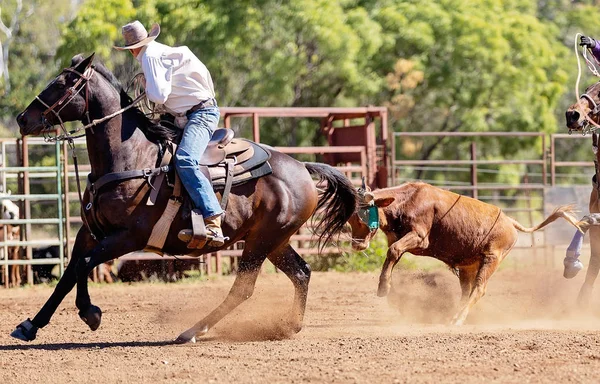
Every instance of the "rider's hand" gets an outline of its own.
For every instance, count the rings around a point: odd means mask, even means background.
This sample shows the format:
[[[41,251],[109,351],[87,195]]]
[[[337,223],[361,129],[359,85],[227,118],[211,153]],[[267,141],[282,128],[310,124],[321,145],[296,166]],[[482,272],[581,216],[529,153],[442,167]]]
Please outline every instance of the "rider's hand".
[[[587,47],[591,49],[595,47],[596,46],[596,42],[593,38],[586,36],[581,36],[580,41],[580,46]]]

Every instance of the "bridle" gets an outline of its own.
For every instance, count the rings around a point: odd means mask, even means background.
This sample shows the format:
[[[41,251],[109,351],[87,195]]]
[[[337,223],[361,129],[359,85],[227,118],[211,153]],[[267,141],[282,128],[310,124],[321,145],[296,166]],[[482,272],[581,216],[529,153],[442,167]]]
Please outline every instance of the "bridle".
[[[62,130],[63,134],[52,137],[46,134],[44,138],[46,142],[67,141],[71,150],[75,171],[78,193],[81,206],[83,207],[83,196],[81,187],[76,153],[74,139],[85,135],[85,133],[80,135],[74,136],[75,133],[91,128],[122,113],[131,108],[144,97],[146,97],[145,93],[141,94],[127,106],[113,113],[92,121],[89,115],[89,82],[95,71],[91,59],[82,73],[72,68],[66,68],[62,71],[72,72],[78,76],[77,81],[65,93],[60,99],[50,106],[40,98],[41,93],[34,98],[47,108],[42,114],[42,122],[45,127],[52,128],[54,125],[50,123],[48,117],[51,114],[56,117]],[[67,132],[64,122],[60,116],[60,112],[85,88],[85,101],[84,114],[88,124]],[[88,222],[85,213],[82,218],[91,235],[94,240],[98,241],[97,238]],[[48,129],[44,132],[48,133],[52,129]],[[87,207],[86,211],[90,209]]]
[[[363,183],[361,187],[357,190],[359,197],[359,202],[357,212],[356,212],[359,219],[362,222],[369,228],[370,233],[376,232],[379,227],[379,215],[378,208],[375,204],[373,195],[367,187],[365,182],[365,178],[363,176]],[[372,198],[367,201],[366,196],[369,195]]]
[[[52,113],[59,122],[63,134],[53,137],[45,135],[44,139],[48,142],[62,141],[67,140],[72,147],[73,139],[84,136],[85,133],[75,136],[73,135],[81,131],[84,131],[116,116],[123,113],[134,106],[140,101],[146,97],[145,92],[138,95],[129,105],[99,119],[91,120],[89,113],[89,87],[88,83],[95,71],[90,60],[83,73],[71,68],[66,68],[62,71],[67,71],[75,74],[79,76],[78,80],[70,87],[60,99],[50,106],[37,95],[35,99],[47,108],[42,114],[42,122],[47,129],[44,133],[48,133],[54,125],[49,122],[48,117]],[[87,121],[87,124],[70,131],[66,130],[63,120],[60,116],[60,112],[84,89],[85,87],[85,101],[84,114]]]
[[[600,129],[600,125],[591,117],[580,109],[580,103],[582,99],[589,101],[594,108],[591,113],[592,115],[596,115],[600,112],[600,108],[593,98],[586,92],[581,95],[577,101],[576,111],[585,118],[581,123],[581,131],[583,136],[589,133],[595,133],[596,129]],[[579,94],[579,85],[582,73],[580,57],[577,48],[578,38],[582,35],[578,32],[575,37],[574,46],[574,51],[576,56],[578,67],[578,73],[575,85],[575,95]],[[587,57],[588,51],[584,46],[582,50],[582,55],[585,60],[586,64],[593,75],[600,77],[600,73],[597,69],[595,64]],[[575,130],[569,128],[569,135]],[[598,62],[592,54],[592,56],[597,64]],[[593,128],[588,128],[590,124],[594,126]]]
[[[93,64],[91,60],[86,67],[83,74],[72,68],[66,68],[63,70],[78,75],[78,80],[69,88],[67,90],[63,96],[52,105],[50,106],[40,98],[40,94],[34,98],[47,108],[42,114],[42,121],[44,125],[49,128],[53,127],[48,118],[50,114],[54,115],[59,122],[62,130],[66,135],[69,135],[60,116],[60,112],[85,88],[85,103],[84,112],[88,125],[91,121],[89,115],[89,89],[88,82],[94,73],[94,68],[91,64]]]
[[[582,122],[581,130],[583,135],[594,132],[600,128],[600,124],[597,123],[590,115],[594,116],[600,113],[600,106],[588,93],[584,93],[580,96],[579,101],[583,100],[587,100],[593,107],[590,113],[585,113],[579,108],[580,104],[578,101],[576,110],[585,118]],[[569,133],[572,133],[573,129],[569,129]],[[591,124],[595,127],[588,128]]]

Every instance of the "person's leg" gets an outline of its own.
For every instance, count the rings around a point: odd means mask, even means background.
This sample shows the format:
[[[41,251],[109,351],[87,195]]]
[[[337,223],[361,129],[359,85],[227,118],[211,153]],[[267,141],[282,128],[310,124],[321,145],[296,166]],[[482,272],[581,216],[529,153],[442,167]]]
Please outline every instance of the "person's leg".
[[[199,169],[198,167],[200,159],[206,148],[218,123],[220,115],[218,108],[208,108],[196,111],[189,116],[189,120],[184,129],[183,135],[175,156],[175,164],[182,183],[189,194],[195,208],[200,210],[204,218],[222,214],[223,212],[209,181]]]
[[[582,247],[584,236],[584,232],[576,231],[568,248],[566,252],[566,256],[563,261],[564,269],[563,276],[569,279],[575,277],[579,271],[583,269],[583,263],[579,260],[580,252]]]
[[[223,212],[209,181],[199,169],[198,166],[201,158],[219,121],[220,114],[217,106],[196,111],[189,116],[189,120],[184,129],[182,139],[175,155],[175,164],[182,183],[188,192],[195,208],[199,210],[204,219],[207,232],[211,239],[208,246],[217,247],[223,246],[225,240],[221,228],[221,216]],[[184,234],[180,233],[180,240],[188,237],[189,231],[183,230]]]

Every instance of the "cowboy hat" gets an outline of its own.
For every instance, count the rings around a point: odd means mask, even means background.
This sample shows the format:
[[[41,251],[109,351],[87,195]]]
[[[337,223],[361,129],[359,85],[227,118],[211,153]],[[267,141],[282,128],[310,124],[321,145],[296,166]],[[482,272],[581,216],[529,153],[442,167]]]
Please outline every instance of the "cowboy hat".
[[[145,27],[137,20],[127,24],[122,27],[122,34],[125,40],[125,46],[114,46],[115,49],[120,50],[128,50],[138,48],[146,45],[157,38],[160,32],[160,27],[158,23],[154,23],[151,28],[150,33],[148,33]]]

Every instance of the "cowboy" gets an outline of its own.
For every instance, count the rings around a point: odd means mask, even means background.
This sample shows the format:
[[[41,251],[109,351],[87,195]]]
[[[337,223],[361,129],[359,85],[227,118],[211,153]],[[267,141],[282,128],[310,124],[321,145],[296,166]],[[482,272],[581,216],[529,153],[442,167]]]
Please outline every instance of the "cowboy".
[[[154,41],[161,31],[157,23],[153,24],[149,33],[141,23],[137,20],[122,26],[122,34],[126,44],[121,47],[113,47],[119,50],[129,50],[141,65],[145,78],[145,91],[149,100],[164,107],[166,111],[176,117],[176,121],[181,122],[179,127],[183,129],[181,141],[175,154],[175,166],[182,183],[189,194],[195,208],[195,213],[199,213],[203,216],[207,234],[209,238],[208,246],[221,247],[225,241],[221,227],[223,211],[209,181],[199,169],[198,164],[216,128],[220,118],[220,112],[216,102],[212,78],[207,68],[191,51],[187,46],[172,47]],[[190,230],[182,230],[179,238],[185,238],[184,232],[189,234]]]

